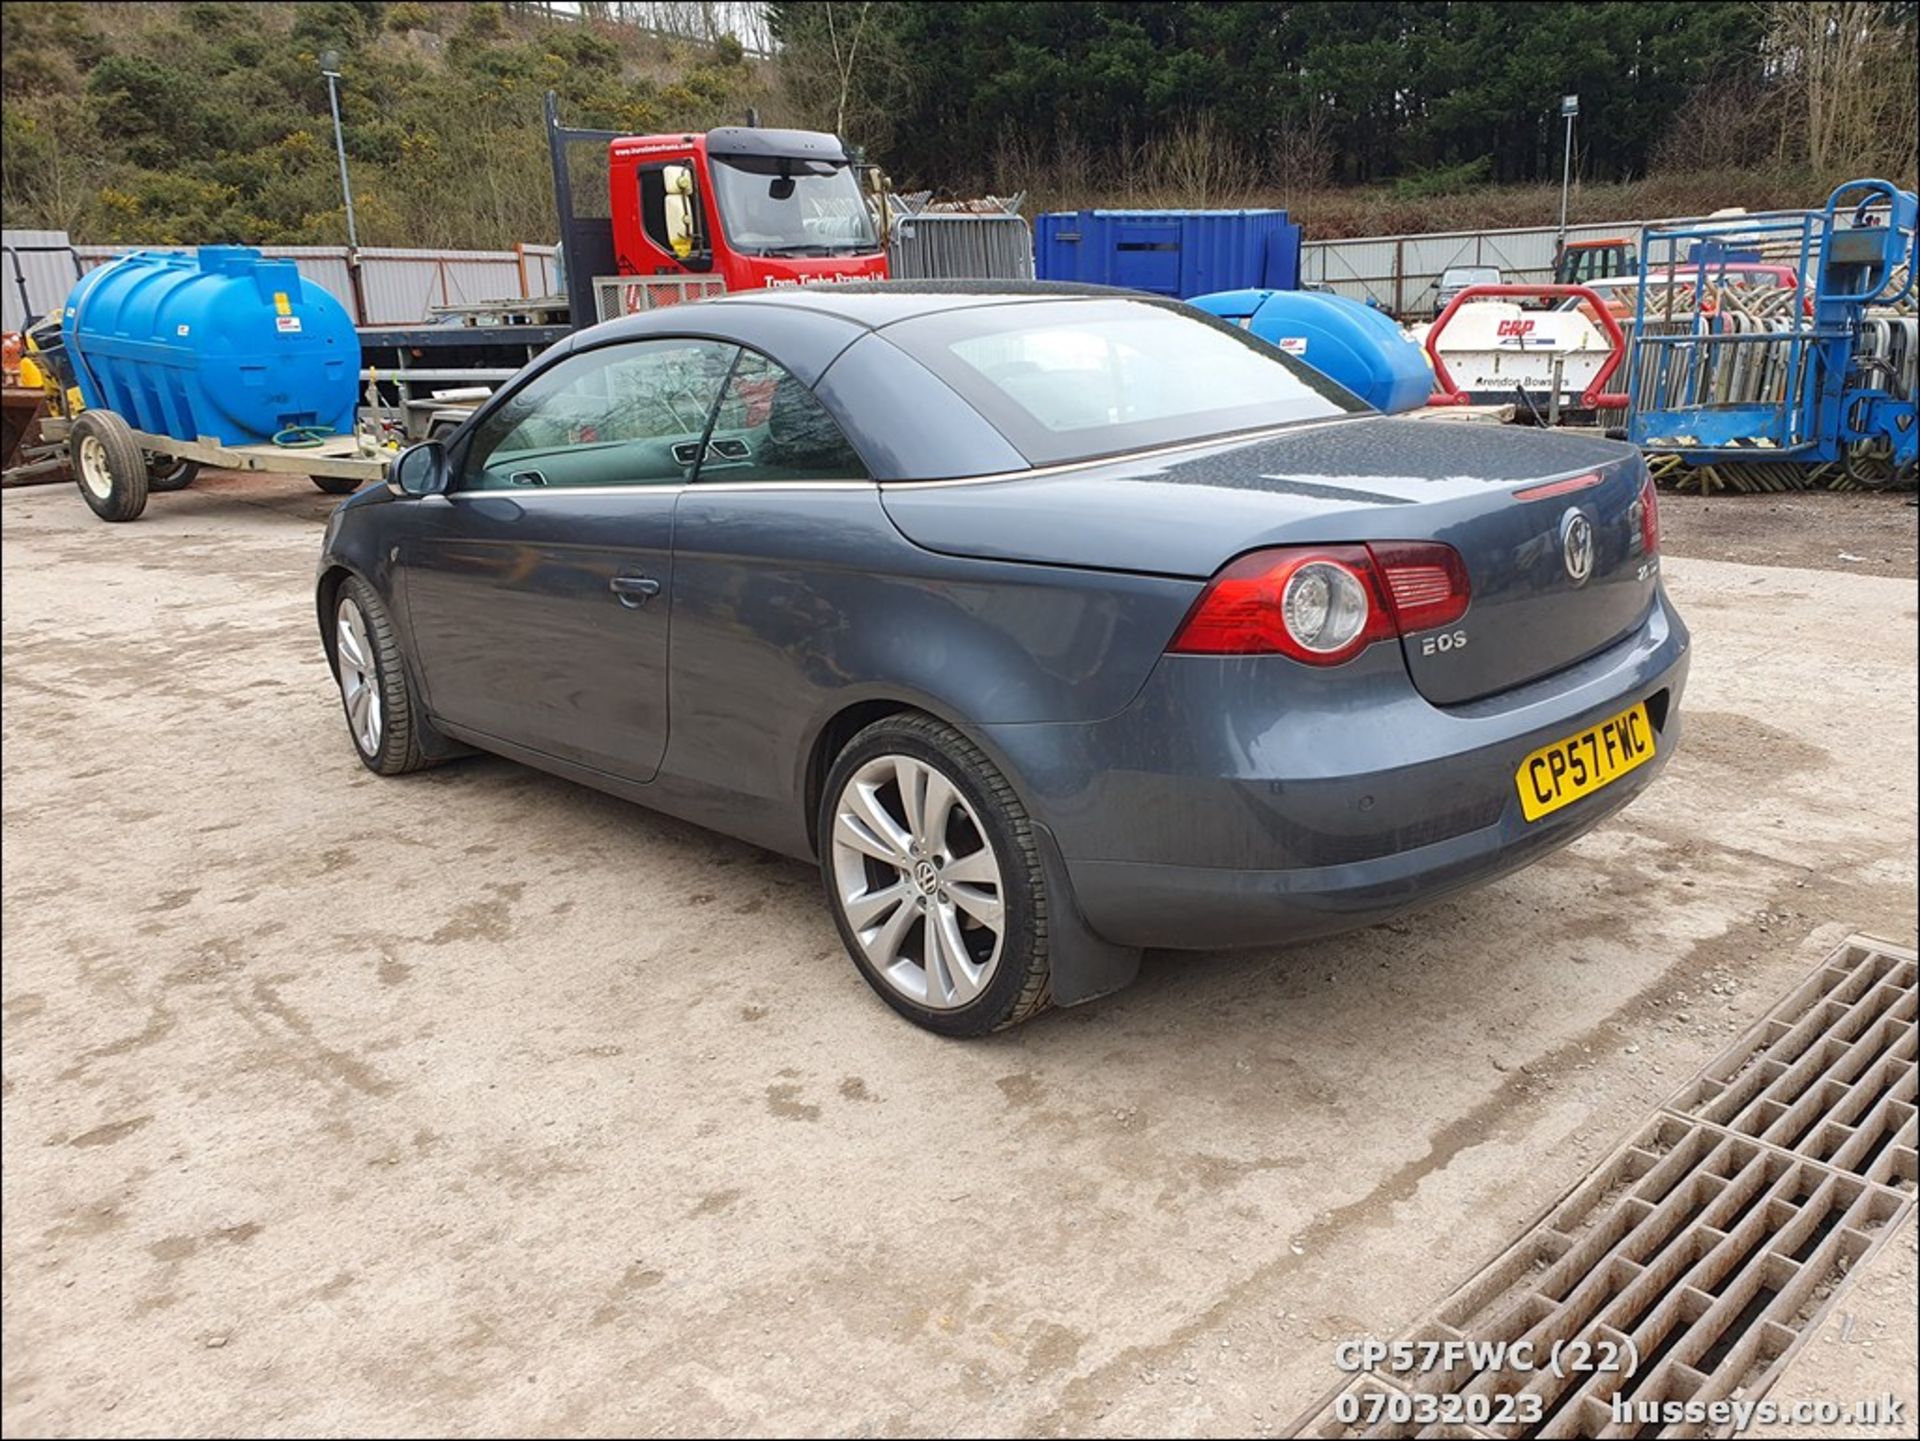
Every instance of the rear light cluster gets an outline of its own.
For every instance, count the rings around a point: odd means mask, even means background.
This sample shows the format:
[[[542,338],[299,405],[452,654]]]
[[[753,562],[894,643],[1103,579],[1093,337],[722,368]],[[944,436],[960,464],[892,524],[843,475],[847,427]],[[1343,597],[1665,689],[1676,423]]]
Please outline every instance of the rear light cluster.
[[[1643,554],[1651,556],[1659,551],[1660,533],[1657,492],[1653,478],[1650,474],[1643,481],[1637,504],[1640,540]]]
[[[1376,641],[1449,624],[1465,613],[1471,592],[1461,556],[1447,545],[1423,542],[1382,542],[1373,544],[1275,548],[1254,552],[1233,561],[1212,579],[1168,649],[1179,654],[1282,654],[1311,665],[1334,665],[1346,661]]]

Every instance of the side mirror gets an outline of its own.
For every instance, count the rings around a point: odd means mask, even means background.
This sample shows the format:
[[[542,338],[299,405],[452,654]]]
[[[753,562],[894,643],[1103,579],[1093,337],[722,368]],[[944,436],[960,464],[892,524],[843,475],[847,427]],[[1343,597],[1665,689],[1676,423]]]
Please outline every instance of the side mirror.
[[[676,256],[684,261],[698,249],[695,185],[691,169],[683,165],[669,165],[662,170],[664,219],[669,243]]]
[[[401,452],[389,466],[389,479],[404,494],[417,497],[444,493],[448,485],[448,467],[446,447],[442,442],[431,440],[415,445]]]

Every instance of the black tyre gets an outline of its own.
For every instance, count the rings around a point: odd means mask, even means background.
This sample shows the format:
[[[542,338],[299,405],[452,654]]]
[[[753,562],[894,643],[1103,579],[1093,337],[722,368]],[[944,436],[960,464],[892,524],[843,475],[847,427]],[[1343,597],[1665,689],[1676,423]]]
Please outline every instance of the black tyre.
[[[320,490],[328,494],[342,496],[351,494],[359,488],[361,480],[345,477],[314,475],[309,477],[313,484]]]
[[[154,452],[148,458],[148,488],[150,492],[163,493],[184,490],[193,484],[201,468],[200,463]]]
[[[1008,781],[983,752],[956,729],[922,713],[904,713],[879,721],[857,734],[834,761],[824,786],[819,824],[820,865],[827,898],[847,951],[874,990],[903,1017],[939,1034],[972,1037],[1018,1024],[1044,1011],[1051,1002],[1047,896],[1043,870],[1027,814]]]
[[[82,497],[98,517],[110,523],[135,520],[145,508],[149,487],[147,462],[128,424],[113,411],[88,409],[74,420],[69,442],[71,467]]]
[[[344,581],[334,601],[333,661],[349,732],[359,757],[368,768],[381,775],[399,775],[432,765],[419,746],[420,711],[411,689],[390,614],[374,589],[356,576]]]

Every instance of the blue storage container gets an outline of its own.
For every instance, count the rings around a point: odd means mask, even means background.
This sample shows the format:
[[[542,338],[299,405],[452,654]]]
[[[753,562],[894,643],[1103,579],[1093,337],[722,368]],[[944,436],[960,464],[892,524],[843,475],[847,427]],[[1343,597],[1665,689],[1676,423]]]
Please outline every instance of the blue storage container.
[[[1251,286],[1290,290],[1298,285],[1301,232],[1284,210],[1220,210],[1164,211],[1085,210],[1040,215],[1035,228],[1036,274],[1039,279],[1119,286],[1177,298]]]
[[[292,260],[265,260],[256,249],[210,245],[191,255],[137,251],[89,272],[75,285],[63,312],[62,333],[86,407],[116,411],[135,429],[182,439],[236,444],[259,443],[292,426],[309,426],[335,433],[351,432],[358,384],[359,345],[351,320],[334,296],[300,275]]]
[[[1388,316],[1360,302],[1328,293],[1250,289],[1195,297],[1190,303],[1220,318],[1236,324],[1327,376],[1382,412],[1393,413],[1421,408],[1434,389],[1434,378],[1426,354],[1419,344]]]

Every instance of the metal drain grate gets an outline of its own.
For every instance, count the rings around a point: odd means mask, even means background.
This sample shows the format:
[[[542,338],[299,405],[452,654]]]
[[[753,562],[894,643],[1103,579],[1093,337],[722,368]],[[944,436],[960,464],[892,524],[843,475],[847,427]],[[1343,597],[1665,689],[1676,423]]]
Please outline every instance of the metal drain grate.
[[[1292,1435],[1540,1437],[1697,1434],[1613,1419],[1612,1403],[1757,1399],[1823,1317],[1855,1266],[1896,1227],[1914,1201],[1916,1182],[1916,969],[1914,953],[1855,937],[1694,1080],[1504,1253],[1402,1340],[1433,1344],[1452,1368],[1360,1377],[1295,1426]],[[1569,1342],[1597,1356],[1629,1348],[1639,1361],[1631,1373],[1573,1370],[1556,1377],[1545,1360]],[[1409,1402],[1446,1396],[1456,1421],[1421,1422]],[[1515,1343],[1528,1343],[1538,1364],[1531,1371],[1488,1361]]]
[[[1912,954],[1851,940],[1737,1045],[1668,1103],[1667,1109],[1792,1151],[1849,1172],[1911,1192],[1916,1182],[1916,963]]]

